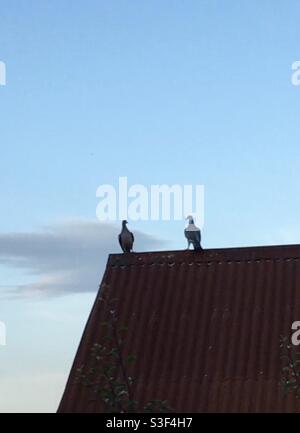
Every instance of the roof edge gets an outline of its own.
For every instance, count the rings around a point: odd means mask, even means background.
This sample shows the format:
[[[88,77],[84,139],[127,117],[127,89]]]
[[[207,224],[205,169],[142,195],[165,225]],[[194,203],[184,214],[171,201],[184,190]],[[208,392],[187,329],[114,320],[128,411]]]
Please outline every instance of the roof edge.
[[[290,244],[288,245],[254,246],[246,247],[239,247],[221,248],[203,249],[202,251],[188,250],[175,250],[161,251],[139,252],[114,254],[110,254],[108,258],[107,266],[117,266],[147,264],[181,263],[235,261],[249,261],[273,259],[300,259],[300,244]]]

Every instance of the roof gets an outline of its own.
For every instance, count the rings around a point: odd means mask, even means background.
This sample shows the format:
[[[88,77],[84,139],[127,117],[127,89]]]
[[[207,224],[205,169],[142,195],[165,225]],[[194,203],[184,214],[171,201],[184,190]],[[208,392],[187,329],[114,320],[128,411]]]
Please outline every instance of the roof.
[[[110,255],[102,282],[103,295],[118,299],[117,314],[119,322],[128,326],[125,351],[136,356],[132,374],[135,378],[134,399],[145,401],[152,399],[167,400],[176,412],[296,412],[300,407],[293,395],[285,395],[280,384],[281,370],[279,341],[281,335],[289,335],[292,322],[300,319],[300,245],[216,249],[209,249],[202,252],[184,251],[153,252]],[[106,318],[102,304],[98,302],[99,292],[82,337],[58,412],[95,412],[103,410],[100,401],[91,401],[88,388],[75,382],[75,369],[88,362],[92,344],[101,340],[102,327],[98,325]]]

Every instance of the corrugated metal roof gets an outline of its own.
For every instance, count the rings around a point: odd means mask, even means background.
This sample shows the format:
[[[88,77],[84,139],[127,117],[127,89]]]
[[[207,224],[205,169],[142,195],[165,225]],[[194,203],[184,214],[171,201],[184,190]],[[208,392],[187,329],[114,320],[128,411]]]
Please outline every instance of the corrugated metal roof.
[[[176,412],[297,412],[300,406],[293,395],[284,395],[281,384],[280,335],[289,335],[292,322],[300,319],[300,245],[203,250],[203,252],[183,251],[140,253],[110,255],[103,279],[104,287],[102,295],[118,299],[116,309],[119,322],[128,326],[125,352],[137,356],[131,372],[136,380],[134,387],[134,398],[143,402],[153,399],[167,400]],[[100,401],[92,401],[89,389],[75,382],[75,370],[89,360],[91,345],[100,341],[103,330],[99,325],[105,318],[105,311],[98,295],[82,338],[59,409],[60,412],[95,412],[103,410]]]

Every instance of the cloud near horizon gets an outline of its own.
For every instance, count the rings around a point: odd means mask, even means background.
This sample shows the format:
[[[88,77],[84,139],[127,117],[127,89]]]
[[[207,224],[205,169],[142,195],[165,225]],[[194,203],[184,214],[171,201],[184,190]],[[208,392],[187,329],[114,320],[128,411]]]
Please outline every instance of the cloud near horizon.
[[[9,287],[2,284],[0,288],[2,295],[37,296],[57,296],[66,294],[97,291],[106,263],[109,253],[120,252],[117,237],[120,230],[119,226],[109,223],[103,223],[93,220],[73,220],[46,227],[42,232],[16,233],[0,234],[0,264],[12,268],[23,270],[26,275],[31,274],[34,282]],[[161,248],[166,242],[136,230],[135,235],[135,249],[141,251]]]

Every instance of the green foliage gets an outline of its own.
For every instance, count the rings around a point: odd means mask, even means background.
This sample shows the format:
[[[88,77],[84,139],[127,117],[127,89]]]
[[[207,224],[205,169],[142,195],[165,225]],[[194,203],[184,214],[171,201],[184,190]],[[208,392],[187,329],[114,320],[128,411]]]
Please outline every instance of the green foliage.
[[[101,342],[94,343],[91,349],[88,364],[77,369],[76,381],[89,388],[93,394],[95,399],[100,398],[104,404],[107,412],[112,413],[157,412],[173,412],[167,401],[156,400],[152,400],[142,407],[133,397],[133,391],[132,387],[134,380],[128,373],[129,366],[135,361],[135,357],[131,354],[124,357],[123,352],[125,334],[128,328],[125,326],[119,326],[115,306],[117,299],[106,300],[102,297],[98,300],[102,302],[108,319],[104,322],[100,323],[103,331]]]
[[[290,343],[290,339],[287,337],[282,337],[280,342],[282,366],[282,377],[281,381],[285,393],[293,393],[298,400],[300,397],[300,351],[294,346]]]
[[[166,413],[174,411],[170,408],[170,407],[168,402],[164,400],[165,401],[157,400],[151,400],[144,406],[143,411],[143,412],[148,413]]]

